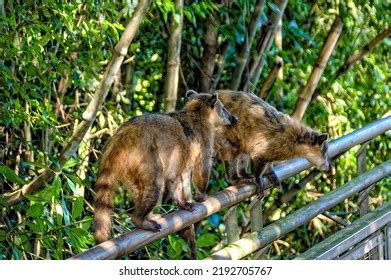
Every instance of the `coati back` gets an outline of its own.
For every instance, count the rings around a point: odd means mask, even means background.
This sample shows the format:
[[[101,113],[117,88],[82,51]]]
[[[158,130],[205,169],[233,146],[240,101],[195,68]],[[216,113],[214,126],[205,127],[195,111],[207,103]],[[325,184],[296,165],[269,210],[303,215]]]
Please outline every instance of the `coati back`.
[[[260,188],[260,192],[263,192],[264,184],[261,177],[270,163],[278,161],[288,160],[297,157],[304,157],[321,171],[329,170],[330,166],[327,154],[327,134],[320,134],[298,121],[279,111],[252,93],[224,90],[218,91],[220,100],[229,111],[239,117],[239,119],[235,126],[223,127],[219,128],[216,136],[215,147],[221,159],[226,166],[226,174],[231,184],[235,184],[254,180],[254,176]],[[247,174],[245,169],[248,155],[251,157],[252,175]],[[277,175],[271,169],[270,178],[273,184],[280,185]]]
[[[98,177],[95,185],[96,195],[94,204],[95,212],[95,238],[98,244],[108,239],[111,231],[111,222],[110,215],[113,209],[113,198],[117,186],[121,185],[131,193],[134,203],[134,209],[132,217],[134,224],[143,229],[154,231],[159,231],[161,227],[154,219],[155,218],[151,212],[166,186],[175,203],[182,209],[191,211],[193,207],[190,185],[190,175],[192,171],[196,187],[196,200],[202,200],[206,197],[205,193],[208,181],[212,158],[215,127],[232,124],[237,119],[227,111],[219,100],[217,95],[205,94],[199,94],[191,90],[187,94],[188,101],[181,111],[167,114],[152,114],[135,117],[120,126],[108,142],[100,159]]]

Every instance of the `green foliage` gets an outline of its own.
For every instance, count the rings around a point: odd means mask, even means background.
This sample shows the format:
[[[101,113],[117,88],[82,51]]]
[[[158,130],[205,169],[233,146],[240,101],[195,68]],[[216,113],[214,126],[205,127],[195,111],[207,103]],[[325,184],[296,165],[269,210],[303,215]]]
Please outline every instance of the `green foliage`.
[[[103,75],[113,50],[134,10],[137,1],[50,1],[5,1],[5,14],[0,16],[0,193],[7,193],[31,181],[45,169],[59,167],[59,153],[82,118],[82,114]],[[154,0],[128,52],[119,77],[120,82],[115,83],[94,124],[77,151],[61,168],[57,168],[55,178],[40,191],[11,207],[0,195],[0,259],[64,259],[93,246],[92,225],[93,182],[96,175],[97,160],[104,143],[120,124],[130,117],[152,111],[160,111],[166,71],[166,59],[169,29],[172,20],[177,14],[174,1]],[[276,54],[284,59],[284,79],[275,83],[266,100],[285,113],[292,113],[298,94],[305,85],[335,16],[340,14],[344,23],[344,30],[318,86],[322,93],[310,105],[304,117],[304,122],[322,132],[327,132],[334,139],[390,113],[391,104],[390,87],[390,39],[386,39],[341,77],[334,79],[335,72],[353,52],[361,48],[390,24],[389,4],[385,1],[318,1],[314,3],[301,0],[289,2],[283,18],[283,50],[273,46],[265,58],[266,63],[256,93],[271,70]],[[200,63],[204,49],[205,30],[209,18],[218,29],[218,54],[227,46],[228,51],[218,88],[225,88],[230,84],[238,53],[246,38],[246,31],[257,0],[241,0],[225,5],[209,1],[184,1],[184,28],[182,33],[181,68],[186,84],[180,79],[178,108],[182,105],[185,89],[199,87]],[[319,176],[299,191],[289,203],[284,203],[282,197],[288,190],[281,193],[275,190],[263,200],[267,223],[285,216],[355,177],[357,147],[338,158],[332,174]],[[316,219],[284,237],[280,255],[272,248],[268,253],[269,258],[292,258],[337,229],[336,225],[320,219]],[[188,245],[178,235],[171,235],[123,258],[156,259],[185,259],[190,257]],[[198,258],[204,258],[224,243],[225,231],[220,212],[201,222],[197,232]],[[134,228],[130,216],[133,206],[132,201],[121,188],[115,198],[116,211],[113,215],[113,231],[116,236]],[[391,143],[389,134],[372,139],[368,147],[367,165],[369,169],[391,158]],[[371,194],[371,209],[391,197],[391,179],[386,179],[376,185]],[[331,209],[349,223],[357,217],[356,197]],[[214,166],[209,188],[210,194],[225,189],[224,169],[221,163]],[[248,225],[249,202],[240,205],[238,210],[242,229]],[[268,0],[259,24],[262,31],[271,11],[279,9]],[[309,170],[283,182],[285,189],[297,185]],[[168,200],[162,204],[161,212],[168,213],[175,210]],[[251,49],[251,56],[256,57],[256,46]],[[279,88],[283,88],[283,95],[279,96]]]

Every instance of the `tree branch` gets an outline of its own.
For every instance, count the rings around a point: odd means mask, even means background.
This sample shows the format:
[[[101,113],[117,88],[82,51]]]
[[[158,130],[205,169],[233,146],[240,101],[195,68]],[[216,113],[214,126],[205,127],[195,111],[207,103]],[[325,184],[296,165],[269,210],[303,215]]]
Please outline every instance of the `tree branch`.
[[[252,15],[250,23],[248,29],[248,35],[240,52],[238,56],[236,65],[230,86],[230,89],[234,90],[238,90],[240,85],[244,69],[247,64],[250,54],[251,47],[253,43],[256,33],[259,20],[262,13],[265,2],[265,0],[259,0]]]
[[[335,80],[339,78],[344,74],[356,63],[360,60],[369,52],[380,42],[391,34],[391,27],[378,34],[377,36],[364,46],[355,54],[349,57],[345,62],[337,71],[334,77],[330,80],[328,80],[327,84],[322,88],[324,89],[317,89],[313,95],[311,101],[315,99],[317,96],[321,95],[324,91],[330,87]]]
[[[219,82],[224,69],[224,67],[225,63],[228,58],[230,49],[230,44],[227,42],[225,42],[221,48],[221,52],[217,61],[213,82],[213,83],[210,90],[213,91],[216,89]]]
[[[263,69],[264,63],[264,53],[268,52],[272,44],[277,27],[283,15],[288,1],[286,0],[274,0],[273,3],[277,8],[278,6],[279,11],[273,10],[268,23],[266,27],[263,32],[259,46],[259,50],[257,56],[254,61],[250,68],[250,73],[247,82],[243,83],[243,88],[246,92],[247,89],[254,90],[258,82]]]
[[[391,34],[391,27],[390,27],[379,34],[372,40],[367,44],[358,52],[347,59],[344,64],[340,67],[336,73],[335,78],[336,79],[343,75],[346,71],[350,69],[356,62],[360,60],[369,52],[380,42],[385,38]]]
[[[262,86],[261,91],[260,89],[259,96],[263,99],[265,99],[266,98],[269,91],[275,81],[277,77],[279,72],[283,65],[283,61],[281,57],[276,57],[275,63],[273,68],[271,72],[269,74]]]
[[[311,100],[312,96],[319,81],[330,57],[332,52],[336,45],[339,37],[342,31],[343,25],[341,19],[337,16],[332,26],[325,42],[322,48],[316,63],[313,68],[312,72],[308,80],[306,85],[300,94],[294,110],[293,117],[301,120]]]
[[[172,18],[171,29],[168,47],[167,68],[167,72],[165,84],[164,89],[164,108],[166,112],[170,112],[175,110],[177,100],[179,80],[180,55],[181,47],[181,37],[183,22],[183,10],[184,0],[175,0],[176,8],[176,15]]]
[[[207,24],[205,37],[204,42],[205,40],[205,45],[202,59],[201,60],[201,68],[200,75],[201,73],[200,90],[202,92],[207,92],[210,90],[213,79],[212,77],[215,66],[215,62],[217,45],[218,32],[215,26],[216,24],[213,19],[213,14],[209,20],[208,20]]]

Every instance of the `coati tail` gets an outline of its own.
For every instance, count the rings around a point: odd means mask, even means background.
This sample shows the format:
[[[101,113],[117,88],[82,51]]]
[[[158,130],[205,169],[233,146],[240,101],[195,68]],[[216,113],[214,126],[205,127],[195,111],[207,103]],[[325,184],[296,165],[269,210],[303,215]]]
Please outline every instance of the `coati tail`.
[[[111,220],[110,216],[114,207],[113,202],[113,198],[115,191],[115,186],[109,176],[100,175],[95,185],[96,197],[94,202],[95,238],[97,244],[105,241],[109,238],[111,230]]]
[[[190,251],[190,257],[192,260],[196,260],[196,249],[195,232],[195,228],[194,224],[190,225],[190,226],[178,231],[178,235],[180,236],[185,240],[189,247]]]

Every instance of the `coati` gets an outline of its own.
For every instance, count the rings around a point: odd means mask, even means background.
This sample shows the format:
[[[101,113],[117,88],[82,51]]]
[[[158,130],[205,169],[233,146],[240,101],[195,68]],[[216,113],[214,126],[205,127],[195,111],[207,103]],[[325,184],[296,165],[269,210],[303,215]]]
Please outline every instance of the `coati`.
[[[153,218],[157,218],[151,212],[166,187],[174,201],[181,209],[192,211],[193,207],[190,184],[190,173],[196,187],[196,200],[204,200],[212,162],[214,135],[215,128],[220,126],[233,124],[237,119],[225,109],[216,94],[199,94],[194,91],[187,91],[188,100],[181,111],[166,114],[158,113],[135,117],[121,125],[108,142],[100,159],[97,180],[95,184],[96,197],[94,202],[95,214],[95,238],[98,244],[109,238],[111,227],[110,215],[113,209],[113,196],[119,184],[132,194],[134,205],[132,218],[135,225],[140,228],[153,231],[158,231],[162,228]],[[194,227],[192,232],[194,240]]]
[[[227,178],[230,184],[256,182],[259,187],[259,195],[263,195],[264,183],[262,176],[269,167],[268,177],[273,185],[281,187],[281,183],[270,165],[272,162],[288,160],[297,157],[304,157],[318,169],[322,171],[330,170],[330,165],[327,154],[328,144],[328,135],[318,133],[297,120],[279,111],[252,93],[226,90],[218,90],[219,97],[224,106],[239,119],[235,126],[223,127],[218,128],[216,135],[215,148],[225,166]],[[246,168],[248,156],[251,160],[252,174],[246,174]]]

